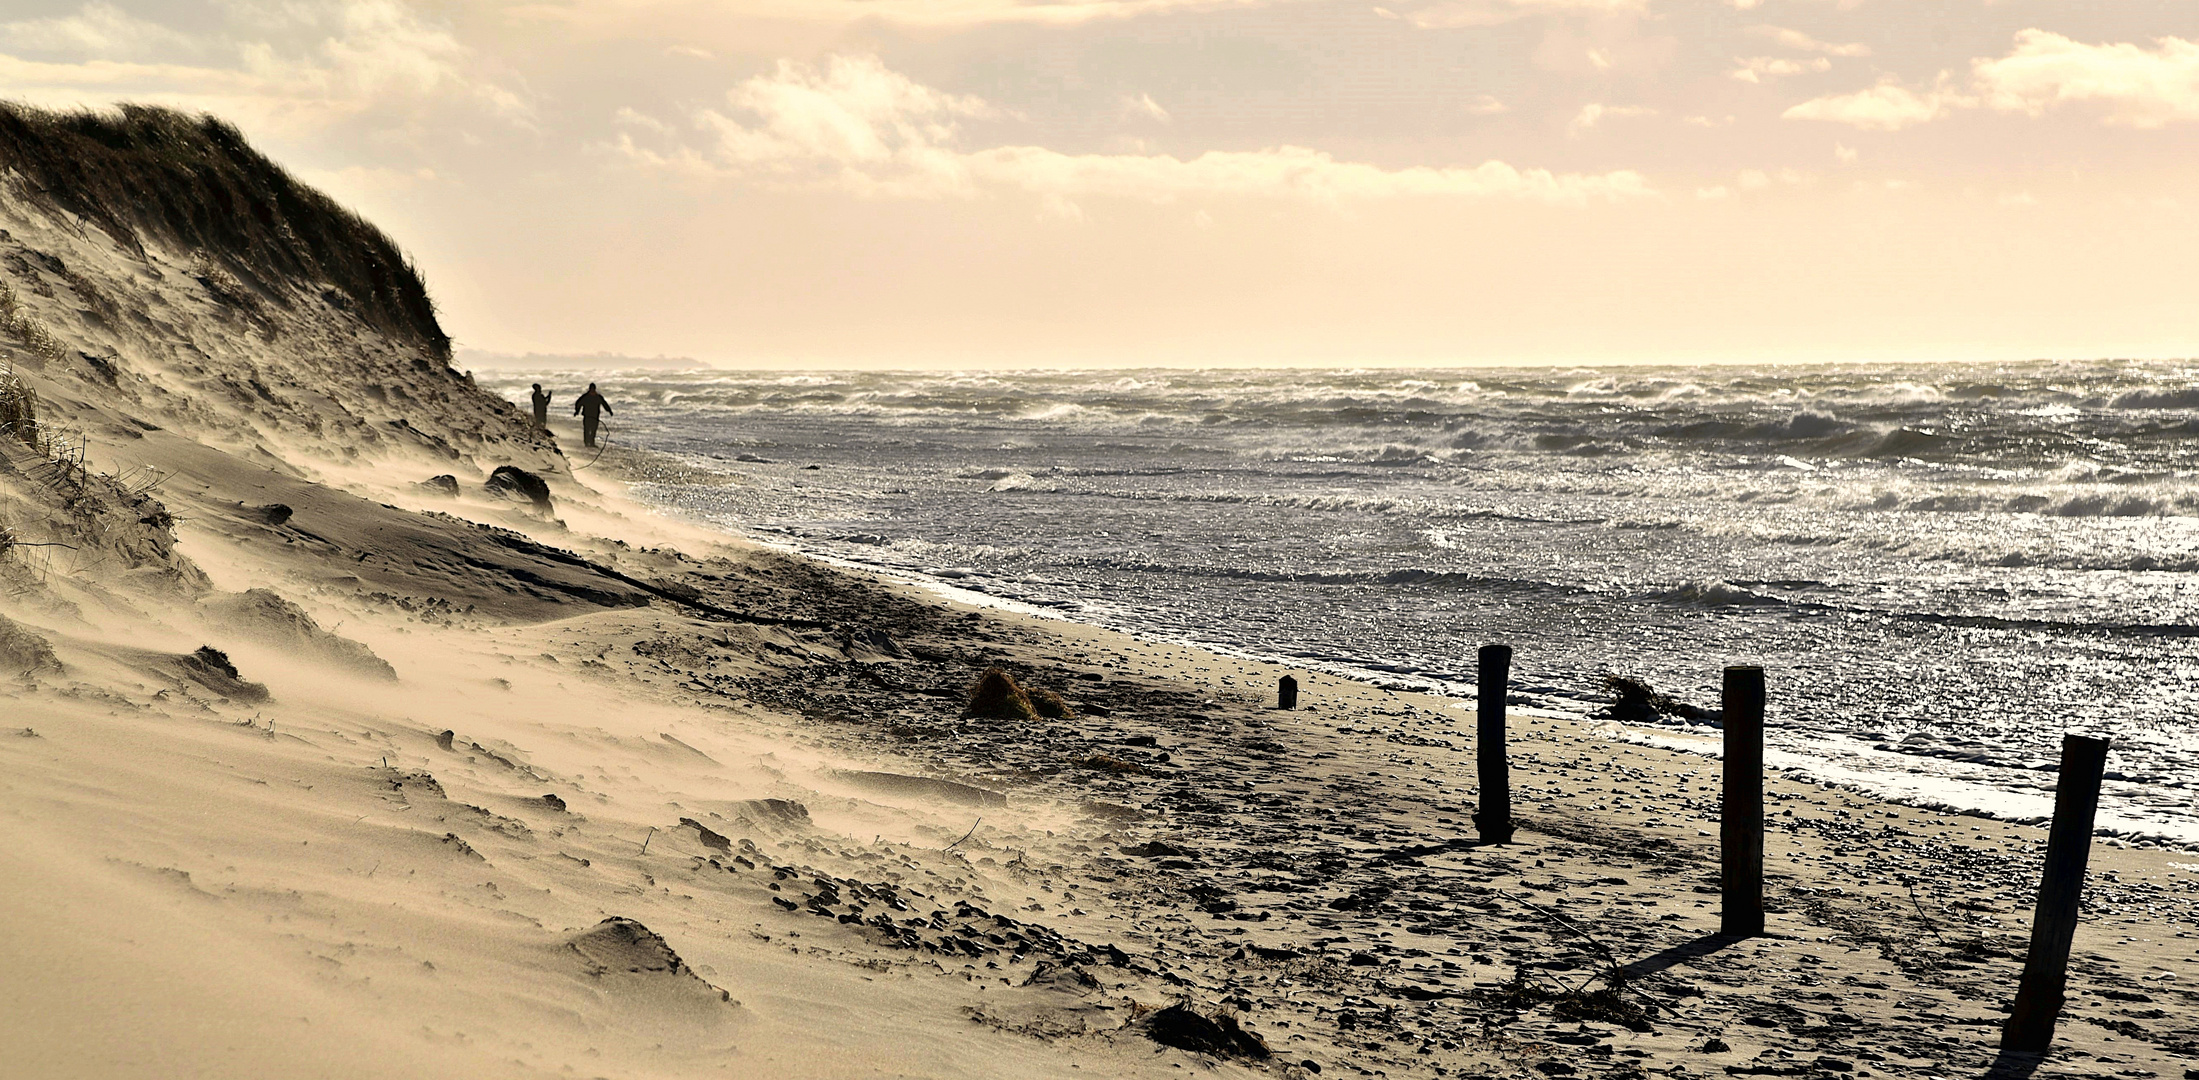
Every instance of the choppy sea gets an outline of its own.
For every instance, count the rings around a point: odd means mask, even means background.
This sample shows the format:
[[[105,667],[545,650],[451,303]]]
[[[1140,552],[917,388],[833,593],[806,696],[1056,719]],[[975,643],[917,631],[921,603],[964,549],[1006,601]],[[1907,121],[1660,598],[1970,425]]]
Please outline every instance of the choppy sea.
[[[2199,364],[2102,363],[1576,369],[936,373],[632,372],[590,374],[613,401],[612,440],[685,458],[709,482],[636,484],[637,493],[668,511],[815,553],[1117,629],[1467,697],[1478,644],[1513,643],[1517,692],[1541,708],[1592,716],[1606,699],[1601,676],[1623,674],[1713,708],[1723,665],[1750,662],[1767,668],[1774,762],[1907,799],[2025,817],[2047,813],[2062,733],[2113,737],[2101,824],[2111,831],[2199,845]],[[483,382],[518,402],[541,373],[500,373]],[[1715,746],[1678,727],[1622,737]],[[564,410],[575,376],[548,376]]]

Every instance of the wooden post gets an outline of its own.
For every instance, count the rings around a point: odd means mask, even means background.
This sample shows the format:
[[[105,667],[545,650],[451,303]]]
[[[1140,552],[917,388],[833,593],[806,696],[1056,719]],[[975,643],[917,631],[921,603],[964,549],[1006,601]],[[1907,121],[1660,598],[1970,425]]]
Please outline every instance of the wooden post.
[[[1298,696],[1298,682],[1292,675],[1285,675],[1280,678],[1278,685],[1278,709],[1289,710],[1295,709]]]
[[[1765,925],[1764,906],[1763,724],[1765,709],[1765,682],[1762,667],[1737,666],[1724,669],[1722,700],[1724,755],[1724,788],[1721,814],[1722,896],[1722,934],[1734,936],[1762,935]]]
[[[1480,805],[1474,817],[1481,844],[1508,844],[1516,831],[1512,820],[1506,742],[1506,704],[1512,648],[1503,644],[1487,644],[1479,650],[1477,693],[1477,758]]]
[[[2108,740],[2064,735],[2055,806],[2027,958],[2011,1014],[2004,1026],[2001,1045],[2003,1051],[2043,1053],[2050,1048],[2057,1018],[2063,1004],[2068,961],[2078,917]]]

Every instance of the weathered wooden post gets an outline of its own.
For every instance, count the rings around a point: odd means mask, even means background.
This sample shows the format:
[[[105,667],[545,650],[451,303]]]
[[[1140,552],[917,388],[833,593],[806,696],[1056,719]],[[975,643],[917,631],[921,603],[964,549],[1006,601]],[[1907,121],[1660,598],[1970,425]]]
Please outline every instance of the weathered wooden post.
[[[2068,961],[2078,917],[2108,740],[2065,734],[2057,783],[2055,808],[2035,912],[2030,947],[2011,1014],[2003,1028],[2001,1050],[2042,1054],[2050,1048],[2057,1018],[2063,1004]]]
[[[1474,817],[1481,844],[1509,844],[1515,831],[1512,819],[1506,741],[1506,704],[1512,648],[1503,644],[1487,644],[1479,650],[1477,693],[1477,759],[1480,805]]]
[[[1722,895],[1721,933],[1732,936],[1757,936],[1765,929],[1764,901],[1763,724],[1765,709],[1765,682],[1762,667],[1737,666],[1724,669],[1722,697],[1724,756],[1724,787],[1721,813]]]
[[[1286,674],[1280,678],[1278,685],[1278,709],[1289,710],[1295,709],[1298,696],[1298,681],[1292,676]]]

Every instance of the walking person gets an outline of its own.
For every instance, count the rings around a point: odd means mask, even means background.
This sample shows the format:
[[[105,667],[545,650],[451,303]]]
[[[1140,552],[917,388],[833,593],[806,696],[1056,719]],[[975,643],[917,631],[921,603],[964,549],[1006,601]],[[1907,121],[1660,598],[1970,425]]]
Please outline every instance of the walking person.
[[[539,430],[548,430],[548,408],[552,400],[552,395],[544,390],[540,383],[533,383],[531,400],[534,423]]]
[[[587,389],[576,401],[573,412],[583,418],[584,447],[595,447],[601,416],[612,415],[613,411],[594,383],[590,383]]]

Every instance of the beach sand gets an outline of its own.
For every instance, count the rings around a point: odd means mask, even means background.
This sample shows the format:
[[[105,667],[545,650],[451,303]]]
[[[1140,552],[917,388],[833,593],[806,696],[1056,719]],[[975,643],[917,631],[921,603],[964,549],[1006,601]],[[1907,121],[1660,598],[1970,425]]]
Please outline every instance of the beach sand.
[[[1892,805],[1786,774],[1768,781],[1770,926],[1758,939],[1715,939],[1718,763],[1582,719],[1518,712],[1513,723],[1514,844],[1475,845],[1471,713],[1464,703],[1300,672],[1301,708],[1272,709],[1278,666],[955,601],[663,518],[621,495],[621,478],[666,476],[676,462],[616,451],[582,473],[510,408],[333,302],[250,305],[156,245],[142,254],[9,195],[0,200],[15,306],[8,347],[60,448],[1,439],[8,718],[0,738],[1,1061],[22,1077],[990,1077],[1230,1075],[1984,1075],[2021,965],[2043,829]],[[2068,1007],[2050,1058],[1998,1064],[2040,1075],[2190,1078],[2199,1067],[2199,955],[2191,855],[2096,845]],[[990,665],[1065,697],[1074,719],[962,719],[971,681]],[[501,463],[542,474],[555,499],[547,515],[483,486]]]

